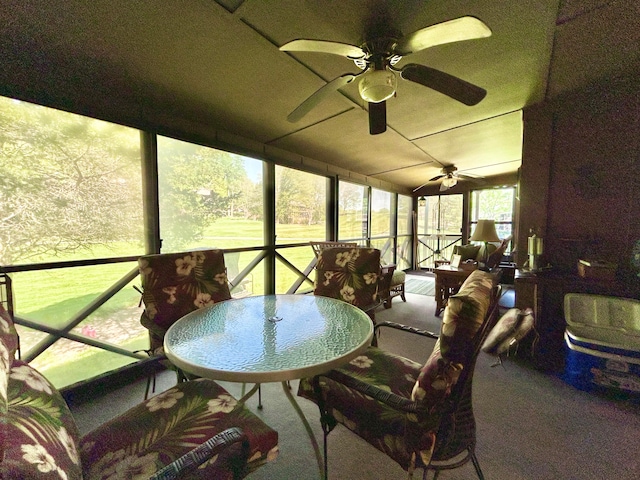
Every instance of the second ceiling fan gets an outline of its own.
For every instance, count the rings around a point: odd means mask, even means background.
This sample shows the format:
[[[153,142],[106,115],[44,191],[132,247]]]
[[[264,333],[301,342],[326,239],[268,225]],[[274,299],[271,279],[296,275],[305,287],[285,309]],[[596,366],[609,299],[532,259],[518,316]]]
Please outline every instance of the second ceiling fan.
[[[361,46],[322,40],[299,39],[287,43],[279,48],[283,51],[298,52],[316,52],[333,54],[349,58],[363,71],[356,74],[346,73],[334,79],[316,91],[287,116],[289,122],[297,122],[329,95],[333,92],[359,78],[359,91],[362,99],[368,102],[370,134],[374,135],[386,132],[386,101],[395,94],[397,82],[396,73],[400,74],[403,79],[417,83],[437,91],[469,106],[477,105],[486,95],[486,90],[459,78],[436,69],[415,63],[409,63],[400,68],[394,66],[401,58],[416,52],[438,45],[460,41],[487,37],[491,36],[491,30],[479,19],[469,16],[465,16],[423,28],[403,37],[387,25],[379,25],[367,34],[364,42]]]
[[[440,174],[430,179],[426,182],[413,190],[414,193],[429,183],[437,181],[442,181],[439,190],[444,191],[457,185],[459,179],[469,180],[469,181],[480,184],[484,184],[485,182],[482,178],[467,174],[459,173],[457,167],[453,165],[443,166]]]

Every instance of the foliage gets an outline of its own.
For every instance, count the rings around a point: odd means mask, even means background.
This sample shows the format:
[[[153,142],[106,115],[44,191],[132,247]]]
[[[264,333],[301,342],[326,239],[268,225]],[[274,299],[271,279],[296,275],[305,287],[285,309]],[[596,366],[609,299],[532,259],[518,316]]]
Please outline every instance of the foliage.
[[[64,252],[75,252],[99,244],[105,245],[117,241],[139,242],[142,237],[142,218],[139,138],[138,131],[92,119],[0,97],[0,229],[0,264],[22,263],[56,256]]]
[[[188,244],[201,239],[205,228],[221,217],[238,215],[245,209],[240,201],[244,187],[249,183],[241,157],[222,151],[164,138],[159,144],[159,160],[158,164],[161,231],[165,247],[174,251],[184,248]]]
[[[319,176],[283,167],[276,167],[276,221],[280,224],[304,224],[311,225],[323,222],[325,218],[326,190],[326,180]]]

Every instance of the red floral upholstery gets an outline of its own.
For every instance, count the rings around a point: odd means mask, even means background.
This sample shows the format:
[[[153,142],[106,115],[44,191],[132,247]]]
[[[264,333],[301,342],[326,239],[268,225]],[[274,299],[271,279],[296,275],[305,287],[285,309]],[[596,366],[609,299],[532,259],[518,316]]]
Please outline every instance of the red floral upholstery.
[[[325,249],[320,252],[316,269],[316,276],[314,290],[314,294],[317,295],[335,298],[348,302],[364,310],[368,310],[378,304],[378,284],[381,270],[380,261],[380,251],[376,249],[353,247],[339,247]]]
[[[29,365],[13,358],[15,330],[8,315],[0,304],[0,464],[0,479],[65,479],[147,478],[153,473],[229,427],[239,427],[247,437],[248,445],[236,444],[209,459],[196,470],[183,478],[220,479],[241,478],[254,469],[278,455],[278,435],[247,409],[237,405],[237,400],[215,382],[203,379],[183,383],[140,404],[81,438],[70,411],[61,395],[49,381]]]
[[[341,368],[320,376],[301,380],[298,394],[319,404],[325,435],[339,422],[393,459],[404,469],[412,473],[415,468],[427,468],[433,460],[447,460],[469,448],[472,456],[475,442],[475,422],[471,405],[471,381],[476,358],[481,342],[494,315],[495,297],[492,292],[494,288],[494,277],[488,272],[475,271],[467,278],[459,293],[451,297],[445,312],[441,334],[428,361],[422,366],[410,360],[372,346],[362,355]],[[457,410],[446,412],[454,402]],[[454,401],[452,392],[458,392]],[[463,383],[458,383],[465,373]]]
[[[162,347],[164,335],[170,326],[183,316],[197,309],[231,298],[227,278],[223,250],[200,250],[200,251],[165,254],[148,255],[140,257],[138,262],[143,291],[143,300],[145,308],[140,322],[149,330],[151,351],[155,351]]]

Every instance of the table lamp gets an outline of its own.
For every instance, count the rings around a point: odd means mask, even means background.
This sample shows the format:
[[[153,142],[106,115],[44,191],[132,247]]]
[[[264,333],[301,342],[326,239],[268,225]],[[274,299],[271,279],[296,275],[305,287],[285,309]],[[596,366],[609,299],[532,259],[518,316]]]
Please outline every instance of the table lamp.
[[[484,263],[486,264],[488,257],[488,243],[493,242],[499,242],[501,241],[495,229],[495,221],[488,219],[479,219],[477,222],[476,227],[470,239],[472,241],[484,242]]]

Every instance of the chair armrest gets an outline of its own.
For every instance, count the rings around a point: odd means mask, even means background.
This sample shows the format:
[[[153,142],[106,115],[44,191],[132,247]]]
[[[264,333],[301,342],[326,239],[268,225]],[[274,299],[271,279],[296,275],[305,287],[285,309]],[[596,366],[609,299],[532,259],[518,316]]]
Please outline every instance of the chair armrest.
[[[396,265],[394,264],[387,265],[381,266],[379,282],[379,292],[384,297],[388,296],[388,292],[390,288],[392,278],[395,271]]]
[[[224,449],[235,443],[243,441],[243,448],[247,450],[248,456],[248,443],[247,438],[241,429],[234,427],[223,431],[210,438],[210,439],[164,467],[151,476],[149,480],[172,480],[181,478]]]
[[[434,339],[438,339],[439,335],[429,331],[393,322],[383,321],[384,322],[377,323],[374,327],[374,338],[375,336],[375,332],[378,328],[383,327],[387,327],[403,331],[428,337]]]
[[[318,375],[314,379],[314,384],[319,381],[319,377],[323,376],[357,391],[397,410],[409,413],[416,413],[427,412],[422,404],[415,401],[380,388],[372,384],[367,383],[336,370],[331,371]]]

